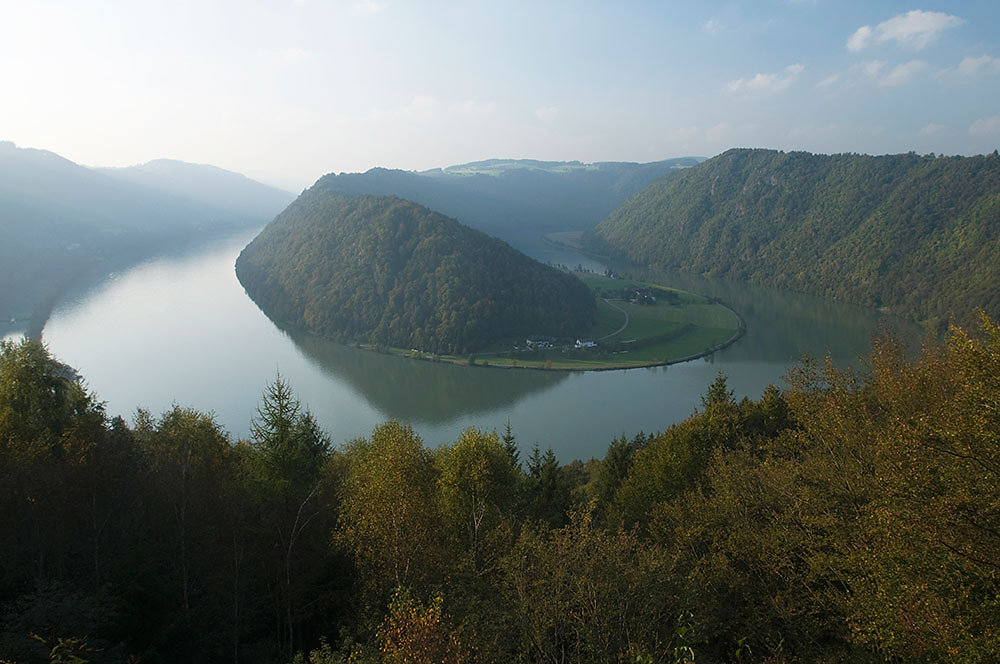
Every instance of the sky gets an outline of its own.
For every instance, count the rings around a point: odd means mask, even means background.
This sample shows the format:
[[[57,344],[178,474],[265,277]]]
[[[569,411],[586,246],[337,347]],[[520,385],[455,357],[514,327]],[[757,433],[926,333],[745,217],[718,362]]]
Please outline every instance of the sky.
[[[215,165],[296,191],[328,172],[360,172],[375,166],[420,170],[490,158],[644,162],[682,156],[712,156],[734,146],[822,152],[976,154],[995,150],[1000,137],[1000,2],[951,0],[920,4],[893,1],[757,0],[747,2],[468,0],[153,0],[56,2],[0,0],[0,140],[50,150],[81,164],[122,167],[162,157]]]

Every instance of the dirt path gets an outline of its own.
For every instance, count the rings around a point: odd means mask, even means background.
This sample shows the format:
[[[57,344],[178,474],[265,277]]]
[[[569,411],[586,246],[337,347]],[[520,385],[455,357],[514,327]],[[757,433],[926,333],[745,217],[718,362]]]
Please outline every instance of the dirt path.
[[[605,303],[624,314],[625,320],[621,327],[613,332],[598,339],[595,341],[600,341],[609,338],[618,334],[625,330],[629,324],[630,316],[627,311],[613,304],[606,298],[602,298]]]

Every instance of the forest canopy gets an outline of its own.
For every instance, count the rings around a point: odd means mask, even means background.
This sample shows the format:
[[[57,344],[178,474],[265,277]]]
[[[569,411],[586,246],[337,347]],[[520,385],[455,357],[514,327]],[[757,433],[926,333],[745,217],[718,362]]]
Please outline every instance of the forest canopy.
[[[534,261],[503,242],[414,203],[391,196],[333,196],[318,185],[306,191],[246,247],[236,262],[237,276],[253,300],[274,321],[302,328],[321,336],[389,347],[415,348],[436,353],[462,353],[478,349],[498,340],[533,335],[563,336],[580,334],[593,324],[597,303],[588,288],[572,275]]]
[[[954,329],[946,343],[930,345],[913,361],[889,337],[875,341],[865,372],[840,371],[830,363],[807,361],[790,371],[787,390],[770,387],[756,400],[737,400],[720,373],[691,417],[659,433],[612,440],[604,459],[564,463],[535,446],[522,462],[514,427],[501,434],[469,428],[455,442],[424,441],[406,424],[386,421],[366,437],[335,447],[279,375],[263,392],[248,440],[233,441],[210,414],[177,406],[158,416],[139,410],[130,423],[108,416],[99,402],[37,342],[0,342],[0,660],[29,664],[51,661],[110,663],[146,661],[343,664],[461,662],[993,662],[1000,646],[1000,508],[1000,329],[984,317],[976,334]]]

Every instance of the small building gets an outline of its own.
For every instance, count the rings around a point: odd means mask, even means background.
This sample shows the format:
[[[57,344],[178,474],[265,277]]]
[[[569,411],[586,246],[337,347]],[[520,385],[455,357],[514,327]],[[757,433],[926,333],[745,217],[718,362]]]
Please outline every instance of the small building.
[[[538,335],[528,336],[526,340],[527,349],[548,349],[553,347],[556,341],[554,337]]]
[[[577,339],[575,344],[575,348],[579,349],[596,347],[597,343],[593,340],[589,339]]]

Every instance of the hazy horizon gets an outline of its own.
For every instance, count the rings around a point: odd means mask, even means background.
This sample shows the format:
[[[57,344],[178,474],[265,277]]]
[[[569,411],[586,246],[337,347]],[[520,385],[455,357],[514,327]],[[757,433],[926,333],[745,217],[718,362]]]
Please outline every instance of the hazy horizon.
[[[995,3],[960,1],[920,7],[884,2],[847,7],[824,0],[775,0],[768,3],[708,2],[686,7],[634,2],[612,6],[596,3],[435,3],[429,6],[383,0],[288,0],[284,2],[4,3],[6,33],[0,56],[11,65],[0,70],[7,101],[0,109],[1,138],[23,147],[45,149],[86,166],[123,167],[163,158],[217,166],[295,192],[328,172],[363,172],[375,166],[420,171],[490,158],[647,162],[685,156],[710,157],[734,146],[822,152],[978,154],[992,152],[1000,142],[1000,44],[994,30],[1000,11]]]

